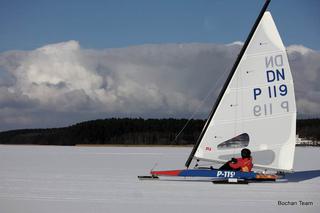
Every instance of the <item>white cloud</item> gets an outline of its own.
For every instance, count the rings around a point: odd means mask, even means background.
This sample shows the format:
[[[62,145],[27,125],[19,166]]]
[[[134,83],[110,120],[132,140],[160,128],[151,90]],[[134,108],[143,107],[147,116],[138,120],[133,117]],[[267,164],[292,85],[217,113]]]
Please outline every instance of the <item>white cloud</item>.
[[[297,102],[297,107],[298,111],[302,114],[319,114],[320,110],[320,74],[320,53],[300,45],[293,45],[288,47],[287,52],[288,50],[289,59],[293,75],[295,85],[295,89]]]
[[[145,45],[114,49],[98,50],[82,49],[76,40],[49,45],[30,51],[11,51],[0,54],[0,116],[1,120],[0,129],[17,128],[41,127],[65,125],[84,120],[116,116],[169,117],[188,117],[199,105],[210,89],[216,85],[216,89],[213,94],[201,109],[197,117],[207,115],[218,92],[218,87],[222,85],[240,49],[242,43],[236,42],[224,45],[191,43],[193,44],[173,44]],[[320,53],[302,46],[288,46],[289,58],[295,81],[297,96],[298,111],[305,113],[319,113],[320,94]]]

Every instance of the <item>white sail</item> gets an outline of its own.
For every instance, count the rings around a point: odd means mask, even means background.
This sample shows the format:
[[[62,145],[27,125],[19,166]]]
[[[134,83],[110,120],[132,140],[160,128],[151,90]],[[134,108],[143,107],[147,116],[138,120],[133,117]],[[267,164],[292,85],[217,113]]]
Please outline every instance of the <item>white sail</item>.
[[[244,147],[249,148],[252,153],[254,165],[265,168],[269,168],[279,170],[292,170],[295,146],[296,120],[296,109],[293,82],[285,48],[282,42],[270,12],[265,12],[262,17],[227,87],[194,155],[196,159],[211,161],[224,161],[229,160],[232,156],[237,156]]]

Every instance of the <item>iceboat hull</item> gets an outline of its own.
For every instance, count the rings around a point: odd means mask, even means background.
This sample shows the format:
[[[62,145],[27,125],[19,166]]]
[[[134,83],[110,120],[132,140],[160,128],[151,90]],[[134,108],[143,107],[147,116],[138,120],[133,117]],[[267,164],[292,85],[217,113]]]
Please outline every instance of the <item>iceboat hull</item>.
[[[166,176],[167,177],[203,177],[215,179],[234,179],[253,180],[261,180],[272,181],[277,179],[280,178],[276,175],[263,174],[254,172],[229,171],[214,169],[183,169],[181,170],[173,170],[155,171],[151,171],[150,173],[152,177]]]

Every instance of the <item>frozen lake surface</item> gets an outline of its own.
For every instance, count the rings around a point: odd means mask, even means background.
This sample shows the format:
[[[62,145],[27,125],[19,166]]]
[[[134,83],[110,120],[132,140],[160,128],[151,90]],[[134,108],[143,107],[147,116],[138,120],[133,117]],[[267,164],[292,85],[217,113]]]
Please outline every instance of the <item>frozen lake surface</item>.
[[[133,213],[150,212],[154,213],[167,212],[301,212],[320,212],[320,148],[297,147],[296,151],[294,169],[299,172],[286,183],[255,183],[247,185],[215,185],[209,182],[140,181],[136,179],[138,175],[148,175],[150,169],[157,163],[157,169],[178,169],[182,168],[191,150],[190,147],[69,147],[43,146],[12,146],[0,145],[0,213],[59,213],[124,212]],[[278,206],[278,201],[289,202],[297,202],[297,205]],[[304,206],[300,205],[298,201],[311,202],[314,205]]]

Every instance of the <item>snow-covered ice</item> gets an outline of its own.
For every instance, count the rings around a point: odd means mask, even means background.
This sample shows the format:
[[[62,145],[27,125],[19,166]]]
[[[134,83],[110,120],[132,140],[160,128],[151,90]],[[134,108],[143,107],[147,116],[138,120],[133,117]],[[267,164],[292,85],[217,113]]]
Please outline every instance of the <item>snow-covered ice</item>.
[[[145,212],[245,212],[320,212],[320,148],[302,147],[297,147],[294,167],[296,171],[319,170],[314,172],[298,173],[300,177],[286,183],[255,183],[247,185],[215,185],[209,182],[138,181],[137,175],[148,175],[150,169],[157,163],[157,169],[174,169],[183,168],[184,163],[190,152],[191,147],[68,147],[46,146],[12,146],[0,145],[0,213],[65,213],[114,212],[138,213]],[[279,206],[278,201],[285,201],[297,202],[297,205]],[[312,202],[314,205],[306,206],[299,205],[299,201]],[[306,180],[295,182],[301,178]]]

